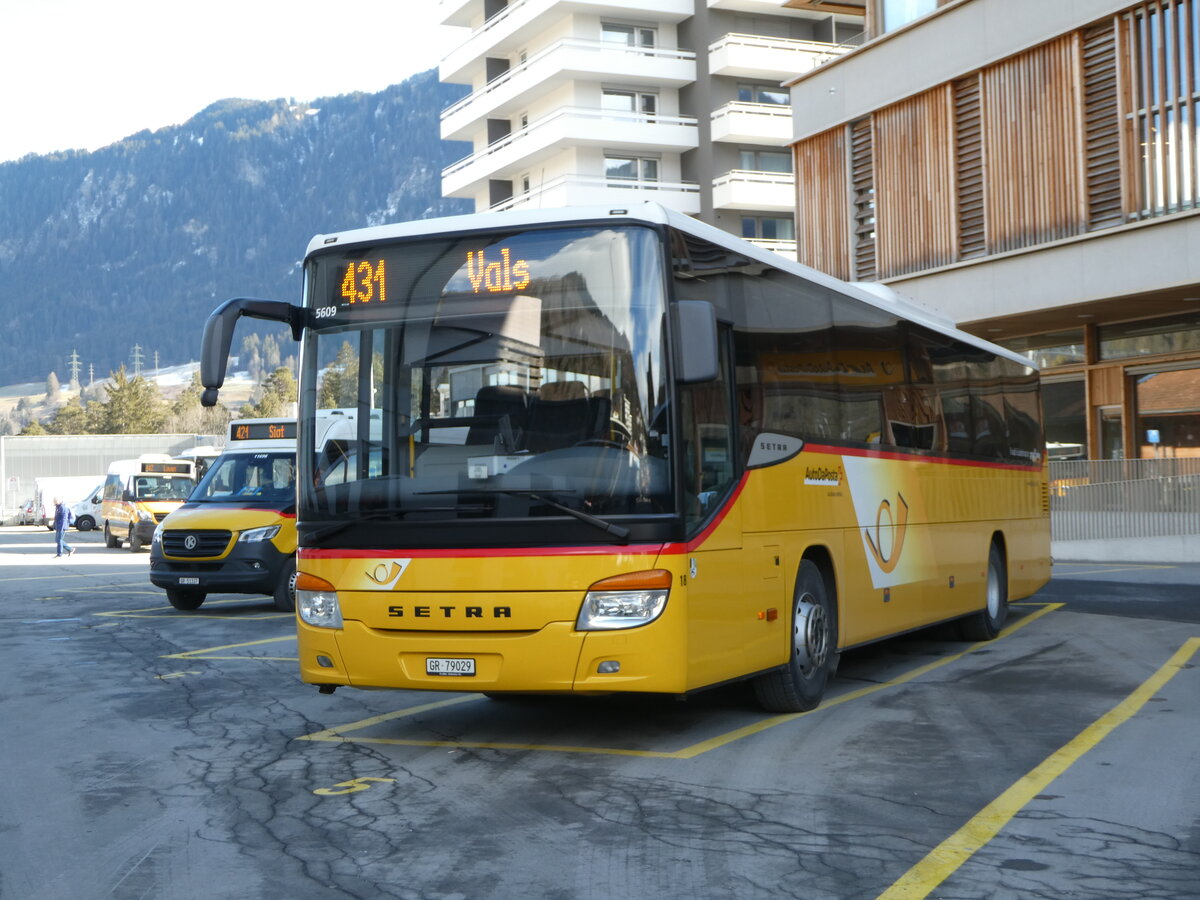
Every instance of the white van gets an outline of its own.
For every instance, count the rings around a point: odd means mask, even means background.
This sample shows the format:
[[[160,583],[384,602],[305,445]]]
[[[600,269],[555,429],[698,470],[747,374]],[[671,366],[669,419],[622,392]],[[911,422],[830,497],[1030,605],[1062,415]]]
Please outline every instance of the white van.
[[[74,504],[71,508],[75,518],[75,526],[78,531],[83,532],[95,529],[101,520],[102,500],[104,483],[101,482],[83,499]]]

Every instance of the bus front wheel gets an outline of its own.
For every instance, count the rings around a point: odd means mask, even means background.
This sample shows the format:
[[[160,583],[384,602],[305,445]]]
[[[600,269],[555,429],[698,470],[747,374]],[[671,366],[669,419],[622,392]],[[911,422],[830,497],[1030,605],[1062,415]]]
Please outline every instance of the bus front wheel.
[[[129,523],[128,541],[131,552],[136,552],[140,551],[142,547],[142,541],[137,535],[134,521]]]
[[[286,565],[281,574],[280,580],[273,594],[274,603],[277,610],[285,612],[295,611],[295,585],[297,577],[296,565],[294,560]]]
[[[808,711],[817,707],[837,664],[837,614],[835,605],[818,566],[812,560],[803,560],[800,565],[792,607],[790,657],[786,666],[758,677],[754,681],[755,694],[761,706],[768,711],[784,713]]]
[[[105,521],[104,528],[104,534],[105,546],[110,549],[118,549],[121,545],[121,541],[112,534],[108,521]]]
[[[985,592],[985,607],[981,611],[961,620],[959,628],[961,637],[965,640],[975,642],[992,640],[999,634],[1007,620],[1008,606],[1008,596],[1006,567],[1003,553],[997,543],[993,542],[989,553]]]

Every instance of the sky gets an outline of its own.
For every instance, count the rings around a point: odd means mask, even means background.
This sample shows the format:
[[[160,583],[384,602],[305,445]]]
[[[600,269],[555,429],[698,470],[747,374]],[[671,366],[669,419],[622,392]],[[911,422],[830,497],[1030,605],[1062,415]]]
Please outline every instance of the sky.
[[[213,102],[230,97],[264,100],[286,97],[301,101],[357,91],[375,92],[436,65],[464,30],[437,25],[438,0],[347,0],[341,3],[285,0],[0,0],[0,147],[0,162],[65,149],[95,150],[137,132],[182,123]]]

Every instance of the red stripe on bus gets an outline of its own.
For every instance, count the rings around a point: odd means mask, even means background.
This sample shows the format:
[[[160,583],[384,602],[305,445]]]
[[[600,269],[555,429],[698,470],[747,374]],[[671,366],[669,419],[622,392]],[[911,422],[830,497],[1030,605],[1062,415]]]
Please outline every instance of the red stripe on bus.
[[[996,469],[1041,472],[1042,464],[1025,464],[994,462],[937,456],[920,456],[893,451],[843,447],[806,443],[801,452],[821,453],[840,456],[848,456],[916,462],[925,462],[938,464]]]

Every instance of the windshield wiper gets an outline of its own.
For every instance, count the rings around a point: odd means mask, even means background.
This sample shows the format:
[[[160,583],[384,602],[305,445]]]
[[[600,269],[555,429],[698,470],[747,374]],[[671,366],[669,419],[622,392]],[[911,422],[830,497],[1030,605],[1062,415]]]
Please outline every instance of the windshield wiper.
[[[543,503],[567,514],[585,523],[625,541],[631,533],[628,528],[612,523],[583,511],[568,506],[551,498],[536,490],[501,488],[477,489],[425,491],[417,493],[434,495],[439,494],[480,493],[498,493],[513,496],[526,496],[533,500]]]

